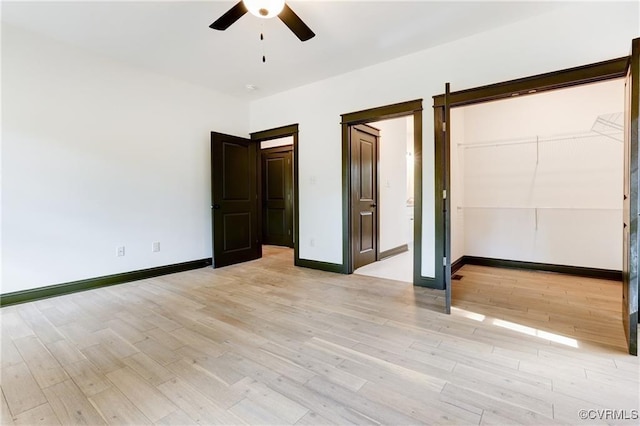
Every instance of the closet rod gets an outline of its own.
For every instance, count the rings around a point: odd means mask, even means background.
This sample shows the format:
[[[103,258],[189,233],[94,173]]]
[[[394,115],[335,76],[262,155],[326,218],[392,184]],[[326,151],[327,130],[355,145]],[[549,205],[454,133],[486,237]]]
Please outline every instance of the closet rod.
[[[575,134],[563,136],[544,138],[539,138],[509,139],[501,141],[496,141],[476,143],[460,143],[456,145],[468,149],[516,145],[535,144],[540,143],[562,141],[577,139],[583,139],[603,137],[604,136],[615,140],[619,142],[624,142],[614,136],[618,136],[623,137],[621,132],[610,133],[590,132],[589,133],[579,134]]]
[[[472,210],[534,210],[576,210],[589,211],[587,210],[596,211],[622,211],[622,208],[600,208],[578,207],[516,207],[476,206],[457,206],[457,210],[463,210],[467,209]]]

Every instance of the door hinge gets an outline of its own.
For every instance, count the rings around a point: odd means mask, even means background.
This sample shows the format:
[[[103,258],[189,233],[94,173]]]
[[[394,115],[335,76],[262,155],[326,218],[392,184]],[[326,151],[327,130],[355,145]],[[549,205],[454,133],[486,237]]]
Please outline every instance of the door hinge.
[[[447,266],[447,257],[443,257],[443,266]]]
[[[447,123],[445,122],[442,123],[442,128],[445,133],[447,130]]]
[[[443,199],[445,199],[446,201],[447,197],[447,190],[445,190],[447,189],[443,190]]]

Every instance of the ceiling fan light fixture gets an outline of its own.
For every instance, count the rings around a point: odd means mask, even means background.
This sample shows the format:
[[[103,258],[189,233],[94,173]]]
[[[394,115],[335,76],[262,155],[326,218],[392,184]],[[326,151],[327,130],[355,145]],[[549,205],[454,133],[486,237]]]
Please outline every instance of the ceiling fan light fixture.
[[[244,3],[249,12],[255,16],[266,19],[275,17],[284,9],[285,0],[243,0]]]

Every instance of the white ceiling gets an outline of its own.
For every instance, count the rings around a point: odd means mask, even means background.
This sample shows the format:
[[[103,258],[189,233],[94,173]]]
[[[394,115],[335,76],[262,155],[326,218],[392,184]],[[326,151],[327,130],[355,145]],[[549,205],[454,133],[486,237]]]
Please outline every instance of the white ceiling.
[[[289,1],[289,6],[316,32],[316,37],[304,43],[300,42],[279,19],[263,20],[247,14],[223,33],[208,27],[237,1],[139,1],[10,2],[2,0],[2,21],[112,58],[125,63],[208,87],[223,93],[247,99],[254,99],[455,40],[565,6],[556,2],[526,2],[502,1],[498,2],[408,1]],[[246,90],[247,83],[259,88],[252,92]],[[266,40],[261,43],[258,37],[263,31]],[[262,64],[263,47],[268,61]]]

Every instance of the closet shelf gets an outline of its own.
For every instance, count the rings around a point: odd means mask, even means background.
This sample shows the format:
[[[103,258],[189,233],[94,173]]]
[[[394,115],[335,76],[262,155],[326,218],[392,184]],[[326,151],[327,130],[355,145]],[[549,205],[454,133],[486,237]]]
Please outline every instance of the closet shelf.
[[[542,138],[543,137],[532,137],[516,139],[509,139],[492,141],[488,141],[476,143],[458,143],[457,146],[467,149],[471,149],[493,147],[523,145],[554,142],[576,140],[599,138],[606,137],[621,143],[623,142],[623,133],[619,131],[606,132],[602,131],[592,131],[587,133],[562,135]]]

